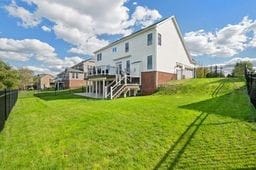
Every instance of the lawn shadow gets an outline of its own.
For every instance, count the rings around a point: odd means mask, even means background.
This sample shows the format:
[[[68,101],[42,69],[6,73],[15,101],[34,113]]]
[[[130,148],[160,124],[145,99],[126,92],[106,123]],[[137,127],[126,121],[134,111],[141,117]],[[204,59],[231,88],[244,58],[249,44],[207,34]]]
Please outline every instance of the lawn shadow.
[[[240,78],[230,77],[232,78],[220,78],[222,79],[216,78],[218,80],[209,82],[209,84],[220,83],[228,83],[229,81],[229,83],[244,82],[244,79]]]
[[[191,141],[194,137],[200,127],[207,118],[208,116],[208,114],[202,112],[200,115],[195,118],[195,119],[186,129],[177,140],[165,154],[162,158],[157,164],[154,168],[154,170],[161,169],[174,169],[174,168],[179,161],[179,160],[187,147]]]
[[[53,91],[51,92],[43,92],[35,93],[34,96],[39,98],[43,100],[49,101],[54,100],[60,100],[77,99],[84,99],[93,100],[97,100],[99,99],[94,99],[83,96],[77,95],[74,94],[73,91],[56,91],[58,92]]]
[[[242,87],[238,89],[236,89],[232,92],[221,96],[217,96],[219,89],[223,86],[220,82],[220,86],[216,88],[212,95],[212,98],[202,101],[186,105],[180,106],[179,107],[183,109],[195,110],[197,111],[204,112],[210,114],[214,114],[223,116],[227,116],[232,118],[237,119],[244,121],[247,121],[252,113],[248,112],[248,110],[243,110],[239,107],[244,101],[244,105],[248,105],[248,101],[244,99],[246,98],[241,98],[241,94],[244,93],[244,87]],[[238,106],[237,103],[241,103]]]
[[[223,95],[219,95],[219,93],[225,85],[226,80],[219,80],[219,85],[212,91],[211,98],[206,100],[181,106],[179,108],[192,110],[199,111],[201,114],[195,118],[195,119],[187,128],[170,148],[156,165],[153,169],[174,169],[178,163],[185,150],[189,144],[193,139],[199,128],[203,125],[220,125],[234,123],[242,121],[248,121],[250,116],[251,115],[256,113],[251,110],[241,108],[241,106],[249,106],[248,103],[249,101],[243,96],[246,95],[243,87],[236,89],[229,93]],[[214,114],[233,118],[238,120],[232,121],[208,123],[204,123],[207,118],[210,114]],[[232,82],[239,81],[234,79]],[[239,103],[239,105],[236,104]]]

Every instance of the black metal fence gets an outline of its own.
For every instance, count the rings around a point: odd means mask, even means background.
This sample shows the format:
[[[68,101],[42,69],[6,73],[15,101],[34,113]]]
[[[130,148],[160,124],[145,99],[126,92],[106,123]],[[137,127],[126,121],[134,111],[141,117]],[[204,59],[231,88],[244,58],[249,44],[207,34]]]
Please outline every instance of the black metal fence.
[[[254,106],[255,108],[256,106],[256,75],[255,73],[250,71],[245,67],[245,75],[247,90],[248,94],[250,97],[251,102]]]
[[[0,132],[4,127],[5,121],[6,121],[11,111],[17,100],[18,96],[18,90],[14,90],[6,89],[1,91],[0,92]]]

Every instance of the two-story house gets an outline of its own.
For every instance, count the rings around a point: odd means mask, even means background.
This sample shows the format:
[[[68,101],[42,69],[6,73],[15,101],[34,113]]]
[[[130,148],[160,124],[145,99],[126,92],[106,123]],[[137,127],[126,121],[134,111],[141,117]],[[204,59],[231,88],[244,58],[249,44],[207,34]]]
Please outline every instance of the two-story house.
[[[171,80],[193,78],[194,76],[194,71],[195,63],[191,57],[186,47],[181,33],[175,17],[169,17],[148,27],[120,39],[94,52],[96,60],[95,67],[91,69],[88,75],[87,90],[86,96],[101,98],[116,98],[123,94],[124,96],[128,95],[135,94],[140,90],[143,95],[147,94],[151,94],[161,85]]]
[[[38,82],[36,82],[36,86],[38,86],[37,89],[41,89],[41,90],[54,87],[54,76],[53,76],[49,74],[39,74],[38,77]]]
[[[58,88],[58,89],[67,88],[71,88],[71,89],[75,88],[79,88],[83,86],[85,86],[86,82],[85,77],[87,77],[88,73],[88,70],[94,67],[95,65],[95,61],[91,59],[87,59],[69,68],[66,68],[64,71],[57,75],[56,83]]]

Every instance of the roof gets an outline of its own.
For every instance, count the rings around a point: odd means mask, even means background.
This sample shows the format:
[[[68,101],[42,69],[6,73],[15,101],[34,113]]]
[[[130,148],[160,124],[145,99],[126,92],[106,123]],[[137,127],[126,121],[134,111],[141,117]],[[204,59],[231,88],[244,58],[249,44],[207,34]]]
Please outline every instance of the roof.
[[[95,62],[93,58],[92,57],[87,59],[86,59],[82,61],[77,64],[76,64],[71,67],[74,67],[82,63],[87,62]]]
[[[83,71],[71,68],[68,68],[64,71],[70,72],[83,73]]]
[[[49,74],[39,74],[38,76],[41,78],[48,75],[48,76],[55,77]]]
[[[157,25],[165,21],[174,17],[175,16],[170,16],[172,17],[168,17],[161,20],[147,27],[137,31],[129,35],[122,38],[111,43],[106,46],[101,48],[98,50],[94,52],[94,54],[102,50],[112,46],[120,42],[126,40],[124,39],[128,39],[145,31],[155,27]]]
[[[181,41],[188,58],[189,58],[189,60],[192,64],[196,64],[195,60],[192,58],[187,47],[186,46],[184,39],[177,22],[175,17],[173,16],[169,17],[168,17],[161,20],[145,28],[135,32],[118,40],[113,42],[102,48],[94,52],[94,54],[100,51],[110,47],[122,41],[126,40],[143,32],[149,30],[162,23],[166,21],[167,20],[172,20],[172,22],[173,22],[177,32]]]
[[[180,30],[179,25],[178,25],[176,20],[174,16],[172,19],[172,20],[176,29],[178,34],[183,46],[186,53],[189,59],[189,60],[192,64],[196,64],[195,60],[192,58],[186,45],[182,34]]]

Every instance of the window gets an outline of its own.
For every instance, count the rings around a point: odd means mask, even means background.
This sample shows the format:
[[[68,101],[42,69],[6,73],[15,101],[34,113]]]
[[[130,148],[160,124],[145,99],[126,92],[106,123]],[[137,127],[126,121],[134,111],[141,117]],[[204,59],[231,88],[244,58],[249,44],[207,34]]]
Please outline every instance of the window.
[[[75,73],[72,73],[72,77],[74,80],[75,76]]]
[[[117,62],[116,65],[117,68],[116,73],[118,74],[122,74],[122,62]]]
[[[152,55],[151,55],[147,57],[147,68],[148,70],[152,69]]]
[[[97,54],[97,61],[101,61],[102,59],[102,53],[98,53],[100,54]]]
[[[129,43],[127,43],[129,42],[125,43],[125,52],[129,52]]]
[[[152,45],[153,39],[153,34],[151,33],[147,35],[147,43],[148,47],[150,45]]]
[[[113,53],[117,52],[117,48],[115,46],[113,49],[112,47],[112,52],[115,52]]]
[[[160,33],[158,33],[158,45],[161,46],[162,44],[162,37]]]
[[[126,69],[127,73],[130,73],[130,60],[127,60],[126,63]]]
[[[78,73],[76,73],[76,79],[78,79]]]

